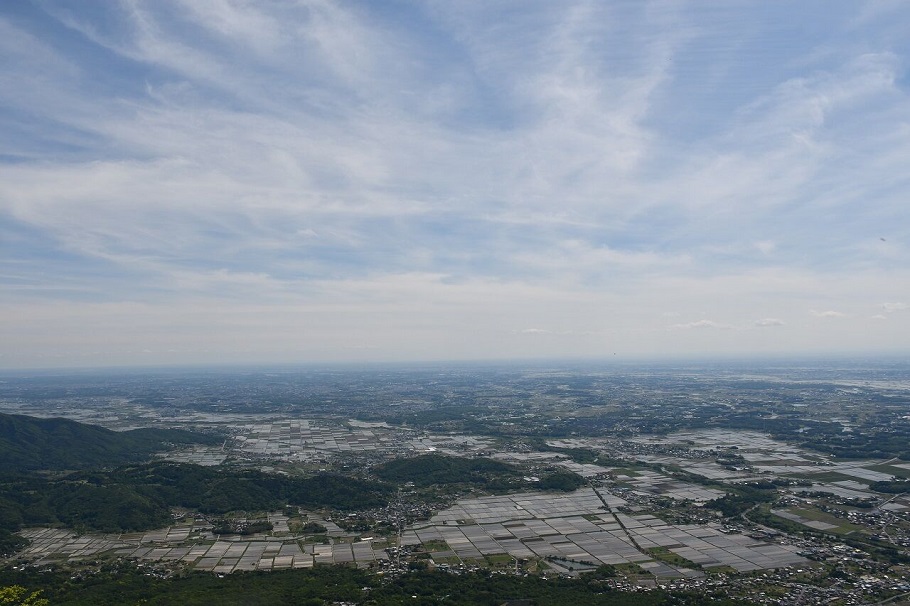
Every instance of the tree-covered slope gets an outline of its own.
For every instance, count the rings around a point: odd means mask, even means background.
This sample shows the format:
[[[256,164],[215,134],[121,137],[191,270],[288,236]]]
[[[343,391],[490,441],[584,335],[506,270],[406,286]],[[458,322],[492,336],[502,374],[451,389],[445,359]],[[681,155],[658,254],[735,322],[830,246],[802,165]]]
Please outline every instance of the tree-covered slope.
[[[521,477],[521,471],[517,466],[486,458],[470,458],[453,457],[434,453],[403,459],[397,459],[373,468],[374,473],[383,480],[394,482],[412,482],[418,486],[429,486],[433,484],[447,484],[460,483],[483,484],[496,480]]]
[[[116,432],[101,427],[59,418],[46,419],[0,413],[0,468],[7,472],[16,471],[78,469],[112,466],[146,459],[153,453],[161,450],[169,443],[218,443],[220,437],[179,430],[151,429],[140,429],[124,432]]]
[[[459,606],[499,606],[503,604],[531,604],[535,606],[563,606],[567,604],[581,604],[595,606],[733,606],[748,603],[702,592],[672,592],[659,588],[645,592],[628,592],[611,589],[595,574],[588,574],[576,579],[545,579],[533,576],[497,575],[474,573],[459,575],[421,570],[387,579],[353,567],[326,566],[304,569],[241,573],[223,576],[197,572],[165,579],[151,574],[147,570],[122,565],[117,569],[103,569],[94,574],[74,576],[67,572],[41,572],[33,568],[0,570],[0,586],[18,584],[32,591],[40,588],[54,606],[97,606],[130,604],[198,606],[216,604],[227,606],[298,606],[346,603],[382,606],[395,606],[403,604]]]
[[[253,470],[223,469],[165,462],[125,466],[114,470],[74,472],[62,477],[48,477],[37,474],[7,475],[0,473],[0,530],[16,530],[24,525],[60,524],[107,532],[141,531],[164,526],[171,522],[170,507],[183,507],[209,514],[221,514],[238,510],[252,511],[273,510],[290,504],[316,508],[327,507],[344,510],[378,507],[387,504],[393,492],[393,487],[377,482],[323,473],[308,477],[292,477],[264,473]]]

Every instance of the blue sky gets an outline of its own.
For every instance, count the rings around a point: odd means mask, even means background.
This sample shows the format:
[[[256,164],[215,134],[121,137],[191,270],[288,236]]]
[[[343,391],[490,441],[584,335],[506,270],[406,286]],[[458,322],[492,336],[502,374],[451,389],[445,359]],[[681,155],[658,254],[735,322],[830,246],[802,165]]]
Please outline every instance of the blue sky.
[[[534,358],[708,356],[786,353],[908,353],[910,332],[910,7],[904,1],[556,2],[248,2],[225,0],[0,3],[0,367]]]

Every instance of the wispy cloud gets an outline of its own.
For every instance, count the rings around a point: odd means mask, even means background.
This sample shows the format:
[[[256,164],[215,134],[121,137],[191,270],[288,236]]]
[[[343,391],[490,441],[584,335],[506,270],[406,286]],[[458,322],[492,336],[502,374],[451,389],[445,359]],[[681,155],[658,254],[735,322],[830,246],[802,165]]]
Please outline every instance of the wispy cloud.
[[[785,322],[779,319],[775,318],[765,318],[754,321],[754,325],[758,327],[769,327],[784,326]]]
[[[833,310],[827,310],[821,311],[812,309],[809,313],[813,316],[820,318],[841,318],[846,317],[847,314],[839,311]]]
[[[671,328],[678,329],[725,329],[725,330],[734,328],[732,325],[711,320],[704,319],[686,323],[674,324]]]
[[[0,89],[0,302],[0,351],[46,351],[49,331],[96,351],[119,339],[103,313],[134,320],[132,351],[195,351],[185,335],[209,336],[237,322],[233,340],[281,358],[301,351],[263,319],[287,321],[327,345],[299,355],[313,359],[369,342],[378,356],[425,355],[434,341],[461,355],[529,355],[525,327],[562,338],[541,340],[541,354],[613,352],[617,343],[651,352],[705,350],[899,347],[898,330],[865,333],[856,327],[877,307],[893,324],[906,323],[910,259],[906,204],[910,98],[901,78],[907,59],[898,25],[910,8],[837,5],[824,12],[825,25],[791,37],[782,33],[820,16],[807,8],[690,6],[663,3],[517,2],[478,4],[439,2],[397,6],[319,2],[259,4],[228,0],[125,2],[81,6],[54,1],[0,10]],[[324,330],[296,324],[294,309],[316,316]],[[83,334],[68,313],[106,328]],[[839,322],[799,322],[809,304],[812,316]],[[775,331],[709,329],[775,326]]]

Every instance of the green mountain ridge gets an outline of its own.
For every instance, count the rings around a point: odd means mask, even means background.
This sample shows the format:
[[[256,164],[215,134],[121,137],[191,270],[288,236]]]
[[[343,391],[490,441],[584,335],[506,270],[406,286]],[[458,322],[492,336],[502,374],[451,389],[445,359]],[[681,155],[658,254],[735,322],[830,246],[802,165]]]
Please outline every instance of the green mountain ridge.
[[[167,444],[217,444],[223,439],[219,436],[181,430],[145,428],[119,432],[62,418],[38,418],[21,415],[0,413],[0,466],[4,471],[69,470],[116,466],[145,460],[153,454],[166,448]]]

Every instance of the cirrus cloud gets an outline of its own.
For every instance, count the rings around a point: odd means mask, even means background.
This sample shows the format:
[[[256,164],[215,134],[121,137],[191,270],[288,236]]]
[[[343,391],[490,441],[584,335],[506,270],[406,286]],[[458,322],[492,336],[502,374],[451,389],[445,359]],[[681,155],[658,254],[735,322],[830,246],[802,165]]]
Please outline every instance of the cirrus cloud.
[[[51,0],[0,5],[0,77],[0,352],[4,364],[173,363],[234,359],[288,361],[342,357],[364,342],[377,346],[362,355],[376,359],[610,355],[617,349],[644,355],[662,353],[906,349],[910,271],[905,193],[910,187],[910,93],[904,84],[910,5],[872,11],[879,3],[735,4],[642,2],[366,3],[127,0],[79,4]],[[832,321],[797,322],[809,304],[811,316]],[[890,322],[867,322],[873,308]]]

